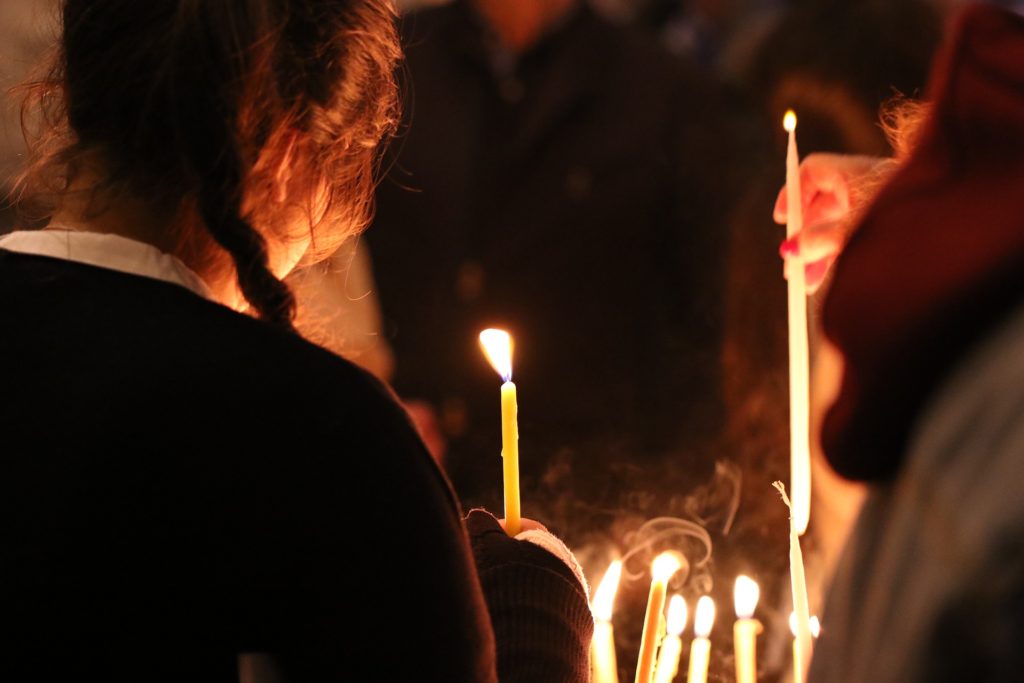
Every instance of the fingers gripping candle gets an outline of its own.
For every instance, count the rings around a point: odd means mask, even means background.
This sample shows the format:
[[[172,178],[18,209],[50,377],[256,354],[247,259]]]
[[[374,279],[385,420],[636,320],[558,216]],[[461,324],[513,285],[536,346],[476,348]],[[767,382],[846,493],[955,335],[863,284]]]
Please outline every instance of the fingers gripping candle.
[[[652,579],[641,639],[641,643],[636,672],[635,683],[651,683],[655,661],[655,655],[658,643],[658,633],[661,616],[665,603],[668,581],[682,566],[682,561],[679,555],[673,552],[666,552],[657,556],[652,564]]]
[[[804,264],[798,261],[787,268],[789,359],[791,450],[791,472],[792,514],[798,534],[805,533],[809,521],[811,486],[810,482],[809,423],[809,360],[807,318],[807,301]],[[799,155],[797,149],[795,133],[797,122],[795,113],[791,110],[786,112],[783,123],[788,135],[788,146],[786,167],[787,217],[787,238],[791,238],[802,230],[803,226]]]
[[[511,536],[516,536],[521,530],[520,494],[519,485],[519,460],[516,387],[512,380],[512,340],[509,334],[503,330],[487,329],[480,333],[479,337],[481,345],[490,363],[503,379],[501,390],[502,446],[505,515],[506,531]]]

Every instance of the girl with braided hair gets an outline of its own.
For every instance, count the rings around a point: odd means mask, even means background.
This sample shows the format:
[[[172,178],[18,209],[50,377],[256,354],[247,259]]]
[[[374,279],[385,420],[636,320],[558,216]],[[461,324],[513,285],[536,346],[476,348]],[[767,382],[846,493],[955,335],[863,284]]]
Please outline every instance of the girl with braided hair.
[[[62,0],[60,37],[48,73],[29,87],[24,115],[32,157],[16,199],[45,228],[14,233],[0,240],[0,354],[7,366],[0,408],[4,452],[2,616],[7,626],[1,677],[4,681],[237,681],[271,674],[280,680],[584,681],[591,623],[584,587],[568,561],[534,543],[508,538],[486,513],[470,515],[471,543],[451,489],[390,392],[356,367],[301,338],[294,330],[295,299],[282,278],[299,263],[327,255],[367,222],[379,143],[394,127],[398,99],[393,75],[400,56],[389,0]]]

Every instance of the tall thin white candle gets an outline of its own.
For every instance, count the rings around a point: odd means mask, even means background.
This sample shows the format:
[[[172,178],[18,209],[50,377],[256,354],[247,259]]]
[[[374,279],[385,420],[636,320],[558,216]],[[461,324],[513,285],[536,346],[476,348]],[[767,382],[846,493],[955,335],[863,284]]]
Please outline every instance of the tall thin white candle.
[[[792,515],[799,535],[805,532],[809,522],[811,486],[810,480],[809,423],[809,357],[807,319],[807,300],[804,264],[798,260],[787,265],[790,402]],[[788,135],[788,147],[786,164],[787,218],[787,237],[791,238],[803,228],[799,159],[795,133],[797,122],[796,114],[791,110],[786,112],[783,123]]]
[[[806,674],[813,652],[813,643],[809,623],[809,606],[804,568],[799,536],[793,519],[791,502],[786,494],[784,484],[775,481],[774,485],[782,496],[784,503],[791,509],[790,522],[790,550],[791,584],[796,622],[795,639],[795,661],[794,682],[801,683],[805,680]]]

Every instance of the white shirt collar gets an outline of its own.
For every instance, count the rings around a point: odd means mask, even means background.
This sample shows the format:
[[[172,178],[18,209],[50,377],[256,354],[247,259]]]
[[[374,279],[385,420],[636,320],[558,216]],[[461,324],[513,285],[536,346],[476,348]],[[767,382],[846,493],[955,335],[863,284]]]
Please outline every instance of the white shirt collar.
[[[120,272],[154,279],[181,286],[209,300],[215,300],[210,289],[202,279],[175,256],[161,251],[152,245],[116,235],[54,228],[34,231],[19,231],[0,238],[0,249],[23,254],[50,257],[94,266]]]

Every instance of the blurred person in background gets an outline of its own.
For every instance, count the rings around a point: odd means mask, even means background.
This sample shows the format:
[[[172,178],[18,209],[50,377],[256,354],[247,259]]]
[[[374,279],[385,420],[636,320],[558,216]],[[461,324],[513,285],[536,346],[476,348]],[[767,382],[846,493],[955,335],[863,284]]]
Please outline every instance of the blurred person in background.
[[[903,108],[893,127],[904,144],[897,163],[884,164],[888,178],[865,209],[849,191],[866,171],[877,173],[878,165],[847,157],[809,157],[802,166],[802,199],[813,219],[799,235],[783,244],[782,255],[817,273],[836,260],[823,309],[823,330],[842,354],[842,379],[823,425],[822,440],[827,460],[841,476],[866,484],[870,491],[829,591],[821,641],[817,644],[809,680],[848,683],[903,681],[1011,681],[1020,679],[1024,569],[1024,507],[1018,490],[1024,463],[1024,354],[1024,232],[1019,198],[1024,180],[1024,17],[979,4],[964,11],[931,76],[927,107]]]
[[[459,492],[474,502],[500,503],[498,379],[479,351],[476,334],[487,326],[505,327],[516,337],[514,377],[519,387],[524,506],[537,505],[541,482],[565,486],[564,496],[591,505],[622,493],[626,485],[609,480],[609,465],[643,472],[646,489],[659,488],[649,467],[669,457],[691,486],[709,477],[714,457],[705,450],[720,421],[717,367],[720,307],[721,212],[730,195],[727,114],[716,91],[704,79],[657,48],[646,35],[609,24],[577,0],[461,0],[446,7],[408,14],[402,28],[408,59],[406,89],[410,96],[405,130],[392,146],[390,173],[378,190],[377,214],[367,237],[377,280],[385,334],[395,356],[394,388],[407,401],[429,406],[448,448],[443,460]]]

